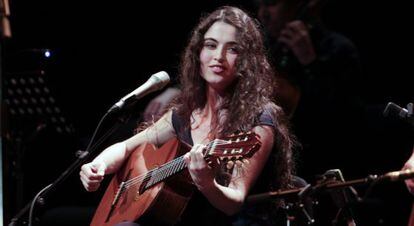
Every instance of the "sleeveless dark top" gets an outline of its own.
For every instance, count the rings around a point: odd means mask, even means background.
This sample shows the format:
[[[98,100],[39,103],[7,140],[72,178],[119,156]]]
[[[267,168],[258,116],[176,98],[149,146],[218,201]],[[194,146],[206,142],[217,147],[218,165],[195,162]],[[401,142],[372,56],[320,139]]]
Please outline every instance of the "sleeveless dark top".
[[[224,213],[212,206],[208,200],[204,196],[200,191],[196,190],[193,196],[189,202],[182,216],[180,222],[176,225],[183,226],[197,225],[202,226],[225,226],[232,225],[233,217],[228,216]],[[172,116],[172,124],[175,131],[178,139],[191,145],[193,145],[193,140],[191,136],[191,131],[189,127],[185,127],[185,121],[190,119],[184,119],[178,115],[176,111],[173,111]],[[275,127],[277,122],[273,122],[270,113],[265,110],[258,116],[257,121],[257,125],[265,125]]]

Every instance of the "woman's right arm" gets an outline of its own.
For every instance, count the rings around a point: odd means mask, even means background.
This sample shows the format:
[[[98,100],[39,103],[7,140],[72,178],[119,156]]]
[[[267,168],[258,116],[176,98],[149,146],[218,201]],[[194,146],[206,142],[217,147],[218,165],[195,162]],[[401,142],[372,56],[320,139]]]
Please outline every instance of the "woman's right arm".
[[[142,144],[147,143],[151,143],[157,146],[161,145],[175,136],[175,133],[171,121],[172,111],[169,111],[159,120],[151,126],[137,134],[126,140],[112,145],[107,148],[91,162],[83,165],[80,172],[80,178],[83,185],[87,191],[94,191],[98,189],[100,184],[103,179],[105,174],[110,174],[115,172],[120,168],[124,161],[128,158],[132,151]]]

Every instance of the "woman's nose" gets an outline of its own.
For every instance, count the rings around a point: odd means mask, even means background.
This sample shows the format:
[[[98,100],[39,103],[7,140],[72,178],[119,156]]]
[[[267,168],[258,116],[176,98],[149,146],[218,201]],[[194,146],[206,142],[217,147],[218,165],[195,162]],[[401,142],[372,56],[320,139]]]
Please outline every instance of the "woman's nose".
[[[225,52],[224,48],[217,48],[214,54],[214,59],[218,61],[222,61],[224,60]]]

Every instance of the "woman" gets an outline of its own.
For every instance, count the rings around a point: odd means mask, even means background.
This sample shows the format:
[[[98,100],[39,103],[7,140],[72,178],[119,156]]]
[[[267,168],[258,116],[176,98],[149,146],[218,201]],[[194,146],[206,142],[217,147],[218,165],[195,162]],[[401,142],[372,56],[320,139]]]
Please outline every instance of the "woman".
[[[175,137],[194,146],[184,157],[187,167],[197,191],[189,203],[178,224],[185,225],[197,224],[202,225],[225,225],[231,221],[227,216],[233,215],[240,210],[245,199],[260,175],[265,176],[268,181],[262,180],[256,191],[287,187],[291,173],[291,151],[292,141],[280,108],[271,101],[274,86],[273,72],[266,58],[261,33],[256,22],[243,11],[234,7],[225,6],[218,9],[203,19],[195,29],[182,57],[180,79],[182,90],[177,102],[162,118],[146,129],[130,138],[107,148],[91,162],[82,166],[80,174],[82,183],[87,191],[96,191],[105,174],[115,173],[124,161],[135,148],[146,142],[159,146]],[[234,133],[252,131],[260,137],[261,147],[240,170],[234,170],[229,174],[224,167],[211,168],[203,158],[202,151],[207,143],[216,138],[221,138]]]

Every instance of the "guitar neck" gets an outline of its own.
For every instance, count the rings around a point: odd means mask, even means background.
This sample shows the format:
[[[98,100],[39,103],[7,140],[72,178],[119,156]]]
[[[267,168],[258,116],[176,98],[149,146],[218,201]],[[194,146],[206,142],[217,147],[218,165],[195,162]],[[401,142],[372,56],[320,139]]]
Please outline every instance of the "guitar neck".
[[[147,176],[146,177],[147,182],[145,184],[145,190],[160,182],[161,182],[176,174],[180,172],[187,167],[186,163],[184,161],[183,155],[158,167],[148,172]]]
[[[225,159],[229,160],[233,158],[236,159],[251,154],[260,147],[260,143],[257,139],[256,134],[252,133],[246,133],[248,134],[234,135],[232,139],[226,140],[216,139],[208,144],[205,148],[203,153],[204,159],[208,160],[212,158],[219,158],[223,160]],[[187,167],[186,163],[184,161],[184,155],[177,158],[158,167],[147,172],[147,173],[143,179],[143,182],[140,188],[140,192],[144,192],[144,191],[158,183],[163,181],[168,178],[176,174],[181,171]],[[192,147],[187,144],[184,144],[190,148]]]

